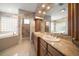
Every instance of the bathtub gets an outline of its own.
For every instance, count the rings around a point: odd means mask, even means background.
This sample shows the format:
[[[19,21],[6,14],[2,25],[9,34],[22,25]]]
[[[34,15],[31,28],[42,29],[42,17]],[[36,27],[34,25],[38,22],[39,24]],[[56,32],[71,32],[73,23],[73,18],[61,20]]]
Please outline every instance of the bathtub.
[[[19,37],[17,33],[11,32],[0,32],[0,50],[3,50],[17,44],[19,41]]]
[[[15,32],[0,32],[0,39],[10,37],[19,35]]]

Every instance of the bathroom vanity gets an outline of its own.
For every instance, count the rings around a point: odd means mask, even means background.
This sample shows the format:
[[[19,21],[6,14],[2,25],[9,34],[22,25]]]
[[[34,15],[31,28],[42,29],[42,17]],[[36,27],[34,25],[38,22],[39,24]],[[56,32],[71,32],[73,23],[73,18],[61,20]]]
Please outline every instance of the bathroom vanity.
[[[67,41],[67,37],[66,39],[64,38],[60,38],[62,37],[57,38],[46,33],[38,32],[34,32],[33,35],[33,41],[37,55],[38,56],[79,56],[79,49],[75,44],[68,40]]]

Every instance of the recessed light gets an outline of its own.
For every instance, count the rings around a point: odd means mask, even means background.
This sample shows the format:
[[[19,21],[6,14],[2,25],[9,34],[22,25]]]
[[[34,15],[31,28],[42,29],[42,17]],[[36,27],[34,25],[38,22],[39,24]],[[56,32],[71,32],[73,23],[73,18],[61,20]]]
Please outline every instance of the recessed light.
[[[41,13],[41,11],[38,11],[38,13]]]
[[[50,8],[50,6],[48,6],[47,9],[48,11]]]
[[[44,9],[45,5],[45,4],[43,4],[42,6]]]
[[[46,12],[43,12],[43,14],[46,14]]]
[[[6,9],[10,12],[13,10],[11,9]]]
[[[61,12],[65,12],[64,8],[62,11],[61,9]]]

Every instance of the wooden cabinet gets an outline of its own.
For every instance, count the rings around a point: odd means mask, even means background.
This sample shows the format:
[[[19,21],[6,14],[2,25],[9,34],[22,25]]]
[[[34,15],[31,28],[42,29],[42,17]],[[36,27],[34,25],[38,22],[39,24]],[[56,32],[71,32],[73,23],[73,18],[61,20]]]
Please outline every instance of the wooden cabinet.
[[[38,56],[38,37],[33,34],[32,35],[32,41],[33,41],[36,53]]]
[[[37,32],[41,31],[41,19],[35,19],[35,32]]]
[[[46,40],[46,38],[42,37],[44,35],[38,32],[35,32],[34,39],[34,43],[36,50],[37,56],[78,56],[79,54],[79,50],[77,46],[73,43],[70,41],[63,39],[62,39],[58,42],[53,41],[53,42]],[[39,35],[38,36],[38,34],[39,34]],[[53,43],[55,44],[52,44]]]
[[[44,40],[40,38],[40,56],[47,56],[47,44]]]
[[[54,48],[49,44],[44,41],[44,40],[40,38],[40,48],[39,46],[40,52],[40,56],[62,56],[62,55],[59,51]]]
[[[47,44],[44,40],[40,38],[40,44],[42,44],[46,49],[46,44]]]
[[[47,51],[45,47],[41,44],[40,45],[40,56],[45,56]]]
[[[57,50],[50,45],[48,43],[48,53],[49,51],[50,55],[55,56],[62,56],[62,54]]]
[[[68,3],[68,35],[73,37],[76,38],[77,41],[79,41],[79,3]],[[78,43],[78,45],[79,45],[79,44]]]
[[[35,51],[36,49],[37,56],[62,56],[64,54],[62,54],[56,49],[49,44],[45,41],[39,37],[36,37],[34,34],[33,42],[34,40]]]

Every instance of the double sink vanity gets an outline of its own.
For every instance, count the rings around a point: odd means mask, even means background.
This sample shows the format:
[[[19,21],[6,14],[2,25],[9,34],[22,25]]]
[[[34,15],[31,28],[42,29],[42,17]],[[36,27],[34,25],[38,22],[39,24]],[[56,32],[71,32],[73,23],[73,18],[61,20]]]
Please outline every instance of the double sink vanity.
[[[52,35],[51,34],[44,32],[33,32],[32,37],[34,45],[36,52],[37,56],[78,56],[79,54],[79,49],[73,42],[69,40],[71,38],[66,38],[68,37],[65,38],[54,36],[58,34]]]

